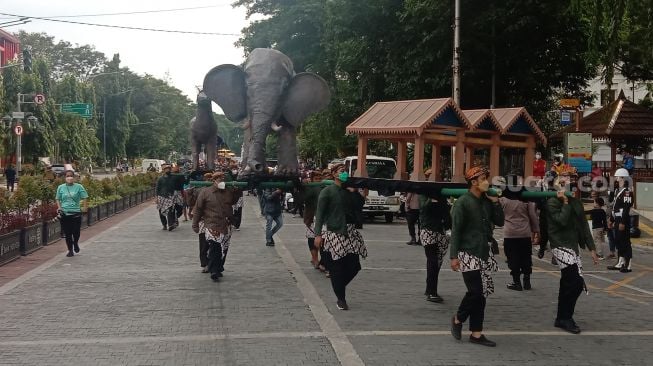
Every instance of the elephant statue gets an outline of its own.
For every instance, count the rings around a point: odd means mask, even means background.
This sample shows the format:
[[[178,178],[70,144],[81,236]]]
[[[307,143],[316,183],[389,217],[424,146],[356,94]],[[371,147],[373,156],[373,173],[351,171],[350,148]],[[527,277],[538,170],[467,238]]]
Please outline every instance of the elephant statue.
[[[192,146],[192,158],[193,170],[200,170],[199,157],[202,146],[204,146],[206,155],[206,169],[213,171],[216,157],[218,136],[217,135],[217,128],[212,111],[211,101],[203,91],[199,91],[197,98],[197,106],[196,115],[190,120],[190,129],[191,133],[190,138]]]
[[[207,96],[221,107],[229,120],[243,125],[245,139],[243,149],[240,177],[265,174],[267,168],[265,156],[266,138],[273,130],[279,134],[277,175],[292,176],[298,173],[297,147],[296,136],[297,130],[303,121],[311,115],[325,108],[330,102],[330,90],[325,80],[315,74],[307,72],[295,73],[292,61],[284,54],[273,49],[256,48],[250,53],[242,67],[229,64],[220,65],[210,70],[206,75],[203,82],[203,89]]]

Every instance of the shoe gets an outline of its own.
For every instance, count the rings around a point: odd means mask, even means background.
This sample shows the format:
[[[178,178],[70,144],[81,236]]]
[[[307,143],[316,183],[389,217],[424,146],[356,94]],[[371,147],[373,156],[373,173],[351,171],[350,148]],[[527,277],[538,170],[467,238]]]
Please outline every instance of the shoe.
[[[554,323],[554,326],[562,329],[570,333],[575,334],[579,334],[581,331],[579,327],[577,326],[573,320],[560,320],[556,319]]]
[[[183,221],[186,222],[189,220],[186,218],[184,218]]]
[[[275,243],[274,239],[271,239],[271,242],[274,247]]]
[[[172,225],[171,224],[168,228],[168,231],[172,231],[179,225],[176,223]]]
[[[544,255],[545,251],[543,249],[539,249],[541,250],[538,250],[537,257],[540,259],[542,259]]]
[[[632,270],[628,268],[624,267],[623,267],[619,269],[619,272],[624,273],[628,273],[632,272]]]
[[[611,253],[611,254],[607,256],[607,258],[612,259],[616,258],[615,254],[613,253]]]
[[[209,272],[208,270],[208,266],[204,266],[203,268],[202,266],[202,271],[200,272],[204,273],[208,273]]]
[[[482,335],[478,338],[476,338],[470,335],[469,339],[470,343],[477,344],[489,347],[496,347],[496,343],[488,339],[483,335]]]
[[[436,303],[442,303],[443,301],[443,299],[441,297],[436,294],[437,295],[428,295],[426,299],[428,301]]]
[[[80,252],[80,248],[78,244],[79,243],[74,243],[73,245],[74,251],[75,253],[79,253]]]
[[[223,277],[223,273],[221,272],[219,272],[215,274],[215,276],[221,278]]]
[[[163,226],[162,229],[164,231],[168,230],[167,229],[167,226]]]
[[[506,288],[517,291],[522,291],[523,289],[521,284],[517,283],[512,283],[506,286],[508,287]]]
[[[69,257],[73,257],[74,255],[75,254],[71,251],[69,251],[66,256]]]
[[[598,257],[598,260],[602,261],[606,259],[604,256],[600,255],[596,257]]]
[[[240,228],[235,228],[235,231],[240,231]]]
[[[607,266],[607,269],[610,270],[621,270],[621,266],[613,265],[609,266]]]
[[[329,271],[325,271],[325,275],[327,278],[331,278],[330,272]]]
[[[551,262],[552,265],[558,265],[558,262],[555,257],[552,257]]]
[[[267,246],[271,247],[275,245],[274,242],[270,241],[268,241],[267,243],[266,241],[266,246]]]
[[[455,314],[452,318],[451,325],[451,333],[453,337],[457,340],[461,340],[462,336],[462,331],[463,323],[461,322],[457,324],[455,322],[456,317]]]
[[[217,273],[213,273],[215,274],[211,274],[211,279],[215,282],[219,282],[220,278],[219,274]]]
[[[338,300],[336,304],[338,309],[341,310],[349,310],[348,304],[343,300]]]
[[[523,289],[526,290],[531,290],[532,288],[530,281],[530,276],[524,275],[523,282]]]
[[[416,241],[413,239],[409,240],[411,241],[406,242],[406,245],[416,245]]]

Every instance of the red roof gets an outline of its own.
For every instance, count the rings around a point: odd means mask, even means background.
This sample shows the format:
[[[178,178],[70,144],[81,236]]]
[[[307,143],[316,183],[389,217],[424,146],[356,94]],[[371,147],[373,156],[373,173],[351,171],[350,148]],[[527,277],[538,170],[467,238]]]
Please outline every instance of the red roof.
[[[20,44],[20,40],[18,38],[11,34],[7,32],[0,29],[0,37],[9,41],[16,44]]]

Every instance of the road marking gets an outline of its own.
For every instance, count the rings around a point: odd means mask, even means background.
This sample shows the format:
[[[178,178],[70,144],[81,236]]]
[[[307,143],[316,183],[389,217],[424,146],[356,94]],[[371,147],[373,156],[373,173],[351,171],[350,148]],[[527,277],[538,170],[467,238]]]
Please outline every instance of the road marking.
[[[649,295],[653,296],[653,292],[634,286],[626,284],[620,287],[622,287],[626,288]],[[617,282],[607,278],[597,275],[593,274],[589,274],[587,275],[616,285]]]
[[[76,338],[59,338],[36,340],[16,340],[0,341],[0,347],[10,347],[74,345],[105,345],[180,342],[208,342],[221,340],[242,339],[283,339],[328,337],[322,332],[262,332],[260,333],[211,334],[197,334],[173,336],[151,336]],[[552,337],[567,336],[580,337],[585,336],[589,337],[636,336],[653,336],[653,330],[629,331],[611,331],[607,330],[589,331],[584,331],[580,334],[576,335],[561,331],[516,331],[484,330],[484,334],[492,336],[529,336]],[[367,337],[378,336],[382,337],[423,336],[442,336],[451,337],[451,330],[435,330],[431,331],[415,330],[401,330],[397,331],[381,330],[368,330],[366,331],[345,331],[342,335],[354,337]]]
[[[646,224],[640,221],[639,226],[640,230],[642,230],[649,234],[649,235],[653,236],[653,228],[652,228]]]
[[[320,328],[331,344],[338,359],[342,365],[349,366],[363,366],[364,363],[347,337],[338,324],[334,317],[329,311],[326,305],[322,300],[314,286],[294,259],[294,258],[283,242],[280,237],[274,248],[295,280],[300,291],[313,316],[316,320]],[[253,211],[258,218],[259,208],[251,205]],[[265,227],[265,222],[259,216],[258,220],[263,227]]]
[[[644,271],[634,275],[626,278],[622,280],[603,289],[603,290],[608,291],[613,291],[649,273],[649,272]]]

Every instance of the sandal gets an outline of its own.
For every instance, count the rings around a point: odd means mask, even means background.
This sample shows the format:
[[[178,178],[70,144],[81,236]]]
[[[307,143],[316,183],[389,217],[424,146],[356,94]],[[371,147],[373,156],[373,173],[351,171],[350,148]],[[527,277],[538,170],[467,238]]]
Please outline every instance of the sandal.
[[[323,265],[319,264],[317,264],[319,265],[315,268],[321,271],[322,272],[326,272],[326,268]]]

